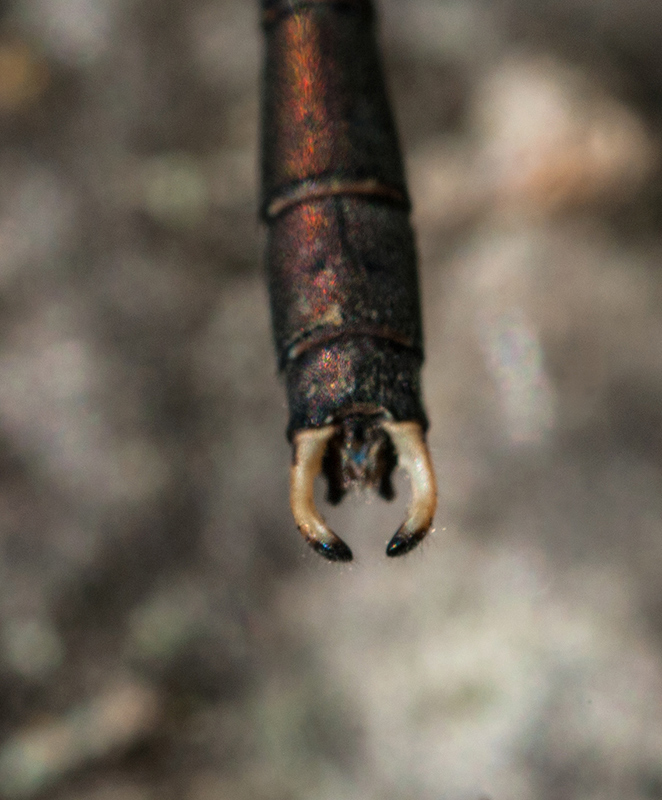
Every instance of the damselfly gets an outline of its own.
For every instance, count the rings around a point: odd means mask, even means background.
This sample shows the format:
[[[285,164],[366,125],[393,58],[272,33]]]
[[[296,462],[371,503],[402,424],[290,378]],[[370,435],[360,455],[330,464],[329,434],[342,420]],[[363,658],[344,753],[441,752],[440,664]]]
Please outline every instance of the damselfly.
[[[273,324],[279,367],[285,378],[290,412],[288,436],[293,446],[290,497],[295,520],[304,538],[328,560],[351,561],[352,551],[325,523],[314,503],[313,484],[320,472],[327,478],[329,502],[338,503],[353,483],[374,488],[387,500],[394,496],[391,478],[397,464],[409,474],[413,495],[407,518],[386,547],[389,557],[410,551],[429,532],[436,506],[436,483],[425,439],[427,421],[420,397],[420,377],[423,349],[415,248],[409,220],[410,205],[395,128],[385,91],[370,0],[261,0],[266,46],[264,76],[262,166],[262,216],[268,226],[268,270]]]

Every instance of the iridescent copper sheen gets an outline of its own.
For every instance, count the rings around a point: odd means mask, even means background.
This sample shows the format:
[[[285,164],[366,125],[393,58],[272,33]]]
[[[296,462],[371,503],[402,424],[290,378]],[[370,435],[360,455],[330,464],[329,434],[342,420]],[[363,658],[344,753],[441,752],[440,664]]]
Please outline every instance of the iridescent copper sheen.
[[[372,181],[374,195],[380,194],[379,186],[408,206],[407,193],[394,124],[386,95],[373,27],[372,4],[366,0],[316,0],[282,0],[263,4],[266,36],[265,89],[263,100],[263,213],[280,196],[307,180],[326,185],[339,182],[356,183]]]
[[[436,503],[436,490],[424,439],[427,422],[420,397],[420,370],[423,358],[422,332],[414,239],[409,220],[409,202],[395,129],[386,94],[374,32],[374,14],[369,0],[262,0],[266,45],[263,106],[262,214],[269,231],[267,256],[274,334],[280,369],[285,376],[290,412],[288,434],[295,444],[293,511],[305,538],[330,560],[351,559],[351,551],[325,525],[313,507],[310,470],[327,474],[330,500],[339,501],[351,481],[377,487],[383,497],[391,498],[390,474],[397,462],[391,439],[399,440],[410,464],[421,464],[423,502],[410,516],[416,530],[403,526],[386,550],[391,556],[412,548],[429,530],[420,526]],[[306,454],[303,465],[297,461],[296,447]],[[303,438],[300,432],[315,429],[321,433]],[[397,425],[388,434],[384,423]]]

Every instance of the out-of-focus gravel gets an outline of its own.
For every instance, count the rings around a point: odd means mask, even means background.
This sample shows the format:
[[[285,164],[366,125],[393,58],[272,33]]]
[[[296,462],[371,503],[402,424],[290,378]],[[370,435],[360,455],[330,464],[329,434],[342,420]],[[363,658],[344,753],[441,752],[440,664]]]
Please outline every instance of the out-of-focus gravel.
[[[256,2],[227,0],[15,0],[0,11],[0,798],[68,800],[654,800],[662,797],[662,316],[660,154],[662,75],[662,5],[642,0],[526,2],[522,0],[382,0],[380,31],[411,184],[420,250],[427,351],[425,390],[441,496],[435,535],[406,559],[387,564],[382,550],[404,512],[406,483],[393,506],[356,496],[327,514],[359,556],[351,568],[325,564],[299,541],[288,510],[284,395],[275,374],[261,259],[263,235],[256,220],[260,37]]]

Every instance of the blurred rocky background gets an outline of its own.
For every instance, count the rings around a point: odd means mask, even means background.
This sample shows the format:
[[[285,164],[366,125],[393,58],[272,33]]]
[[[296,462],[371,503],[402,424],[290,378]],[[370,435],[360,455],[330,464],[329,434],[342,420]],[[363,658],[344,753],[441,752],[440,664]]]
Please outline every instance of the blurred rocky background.
[[[326,564],[300,541],[288,509],[284,395],[275,373],[261,255],[263,234],[256,220],[260,39],[256,2],[244,0],[6,0],[0,4],[0,797],[9,800],[649,800],[662,798],[662,203],[659,172],[662,119],[662,5],[656,0],[382,0],[380,19],[387,71],[410,178],[420,250],[427,349],[425,389],[441,495],[435,534],[406,559],[387,563],[382,550],[405,512],[406,482],[393,505],[355,496],[327,515],[359,557],[351,567]]]

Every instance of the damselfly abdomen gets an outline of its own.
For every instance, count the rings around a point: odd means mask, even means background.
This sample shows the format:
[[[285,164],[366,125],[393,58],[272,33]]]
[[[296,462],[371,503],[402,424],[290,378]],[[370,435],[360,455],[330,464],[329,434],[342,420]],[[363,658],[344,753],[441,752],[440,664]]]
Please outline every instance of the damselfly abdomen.
[[[262,0],[266,45],[263,109],[262,215],[268,226],[268,266],[273,324],[280,371],[285,375],[290,413],[288,436],[292,442],[291,507],[300,532],[313,547],[330,560],[351,560],[351,549],[325,524],[312,499],[314,479],[322,472],[328,481],[328,500],[337,504],[353,483],[373,487],[387,500],[394,496],[390,475],[398,464],[410,475],[413,496],[407,518],[386,547],[391,557],[411,550],[429,532],[436,505],[436,484],[425,440],[427,421],[420,397],[420,371],[423,357],[420,307],[414,240],[409,221],[410,206],[396,134],[384,86],[370,0]]]

